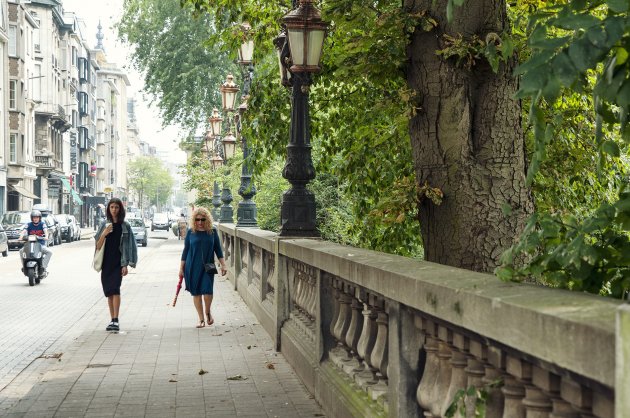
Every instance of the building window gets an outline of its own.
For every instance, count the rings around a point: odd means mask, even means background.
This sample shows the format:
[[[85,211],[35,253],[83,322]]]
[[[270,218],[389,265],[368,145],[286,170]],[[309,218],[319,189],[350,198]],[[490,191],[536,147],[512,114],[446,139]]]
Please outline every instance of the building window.
[[[8,52],[9,56],[17,56],[18,47],[18,43],[17,34],[18,33],[17,28],[15,25],[9,25],[9,48]]]
[[[79,112],[80,116],[87,116],[89,112],[88,111],[88,97],[87,93],[83,92],[78,92],[78,97]]]
[[[17,80],[10,80],[9,83],[9,109],[12,110],[17,110]]]
[[[11,133],[10,135],[9,148],[9,162],[12,163],[17,163],[17,146],[18,134],[16,133]]]
[[[79,79],[80,83],[89,82],[90,76],[89,78],[90,72],[89,63],[87,59],[83,57],[79,57],[78,60]]]

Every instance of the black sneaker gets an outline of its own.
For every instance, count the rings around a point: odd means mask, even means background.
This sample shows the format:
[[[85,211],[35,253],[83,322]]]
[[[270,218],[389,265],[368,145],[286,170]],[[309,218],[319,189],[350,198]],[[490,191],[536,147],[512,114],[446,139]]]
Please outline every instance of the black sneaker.
[[[106,328],[107,331],[112,331],[119,330],[119,327],[117,322],[111,321]]]
[[[119,322],[113,322],[112,332],[113,331],[119,331]]]

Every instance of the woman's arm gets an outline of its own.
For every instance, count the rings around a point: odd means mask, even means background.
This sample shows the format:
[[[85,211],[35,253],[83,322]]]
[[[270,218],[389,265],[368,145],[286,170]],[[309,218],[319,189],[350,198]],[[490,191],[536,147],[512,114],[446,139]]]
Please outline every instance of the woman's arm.
[[[111,223],[109,225],[105,226],[105,224],[101,224],[95,236],[96,244],[96,249],[99,251],[104,244],[106,236],[112,231],[113,227]]]
[[[185,267],[185,260],[186,260],[189,249],[190,243],[190,230],[188,230],[185,239],[185,243],[181,258],[180,265],[179,276],[181,279],[184,275]]]
[[[221,267],[221,275],[224,276],[227,274],[227,269],[224,258],[220,240],[217,230],[213,228],[214,242],[214,253],[218,259]]]

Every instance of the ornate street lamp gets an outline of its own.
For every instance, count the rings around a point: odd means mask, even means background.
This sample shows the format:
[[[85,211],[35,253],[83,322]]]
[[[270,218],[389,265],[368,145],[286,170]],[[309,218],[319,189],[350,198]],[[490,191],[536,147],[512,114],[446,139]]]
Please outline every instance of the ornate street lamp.
[[[220,114],[218,110],[219,109],[214,108],[211,116],[209,120],[211,127],[211,133],[213,137],[217,137],[221,135],[222,123],[223,119]]]
[[[221,95],[222,99],[222,107],[224,111],[231,112],[235,110],[235,105],[236,95],[240,89],[239,89],[238,85],[234,83],[233,79],[234,79],[233,75],[228,74],[225,82],[221,85],[220,90]]]
[[[215,179],[213,186],[213,192],[212,203],[213,207],[211,215],[212,215],[213,219],[218,221],[220,218],[220,208],[222,204],[221,199],[220,191],[218,182]],[[217,171],[223,164],[223,160],[216,152],[216,147],[215,149],[212,158],[210,159],[212,170]]]
[[[290,59],[289,53],[289,49],[288,45],[286,41],[286,32],[282,31],[273,41],[277,51],[278,60],[281,84],[286,87],[291,87],[291,74],[288,70],[287,60]]]
[[[243,66],[247,66],[253,63],[254,41],[250,35],[251,27],[248,22],[244,22],[241,26],[244,36],[244,41],[241,45],[238,50],[238,63]]]
[[[222,138],[222,142],[223,150],[226,161],[231,159],[235,156],[236,148],[236,138],[230,131],[226,136]]]
[[[316,221],[316,208],[314,194],[306,188],[308,183],[315,178],[315,170],[311,158],[309,106],[308,97],[312,73],[317,73],[320,69],[319,64],[327,23],[322,21],[319,11],[313,4],[313,0],[300,0],[298,7],[286,15],[283,19],[287,32],[285,43],[282,47],[280,63],[292,73],[292,105],[290,139],[287,148],[287,159],[283,172],[283,177],[288,180],[292,187],[283,194],[281,209],[281,223],[280,236],[318,236]],[[286,43],[289,47],[289,56],[283,59],[282,53],[286,55]]]

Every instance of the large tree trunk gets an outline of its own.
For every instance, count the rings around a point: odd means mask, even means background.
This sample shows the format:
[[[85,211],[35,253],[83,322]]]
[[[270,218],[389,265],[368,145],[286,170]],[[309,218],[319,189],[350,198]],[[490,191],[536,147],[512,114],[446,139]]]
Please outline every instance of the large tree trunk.
[[[440,188],[444,194],[443,202],[438,207],[428,199],[421,199],[420,218],[426,260],[478,271],[492,271],[503,251],[510,246],[521,231],[527,217],[533,210],[532,197],[525,185],[526,164],[520,102],[514,98],[518,83],[512,76],[513,66],[502,64],[495,74],[484,58],[477,60],[472,68],[468,69],[456,65],[454,58],[446,60],[436,54],[436,50],[444,49],[443,34],[457,37],[460,33],[466,40],[476,33],[482,41],[491,31],[499,35],[508,25],[505,0],[469,0],[461,7],[455,9],[453,22],[446,22],[446,0],[406,0],[407,5],[415,12],[425,11],[438,22],[438,27],[430,32],[416,31],[408,51],[410,61],[409,86],[417,92],[421,105],[419,112],[410,122],[410,131],[416,175],[420,184]],[[511,214],[505,216],[501,207],[506,204],[512,208]]]

